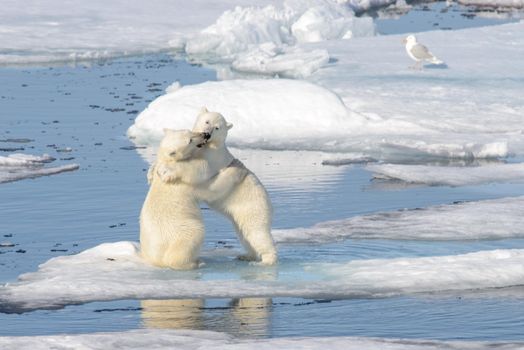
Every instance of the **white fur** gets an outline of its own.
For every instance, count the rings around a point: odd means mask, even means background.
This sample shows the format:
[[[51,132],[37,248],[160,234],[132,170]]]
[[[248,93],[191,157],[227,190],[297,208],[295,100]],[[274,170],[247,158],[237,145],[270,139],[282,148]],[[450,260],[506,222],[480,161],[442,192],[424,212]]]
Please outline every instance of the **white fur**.
[[[277,254],[271,234],[272,208],[267,192],[257,177],[238,160],[233,157],[225,145],[228,130],[232,127],[221,114],[208,111],[204,108],[199,115],[193,129],[194,132],[212,134],[205,146],[195,151],[191,161],[199,164],[198,166],[185,168],[185,163],[178,163],[174,166],[158,169],[164,181],[172,182],[179,180],[200,189],[199,198],[207,203],[211,208],[220,212],[230,219],[234,225],[239,238],[248,253],[238,258],[246,260],[257,260],[266,265],[276,264]],[[228,176],[235,176],[234,180],[229,182],[227,186],[217,185],[213,188],[207,187],[206,180],[220,170],[220,176],[227,171]]]
[[[230,191],[219,197],[205,200],[211,208],[220,212],[229,218],[234,224],[238,237],[247,251],[246,255],[239,257],[246,260],[259,260],[262,264],[269,265],[275,264],[277,260],[277,254],[271,233],[272,213],[272,206],[267,191],[256,176],[237,160],[247,172],[244,179]],[[227,123],[222,114],[207,111],[204,107],[199,115],[193,128],[193,132],[202,132],[211,133],[211,137],[203,148],[195,153],[197,157],[209,160],[211,168],[220,169],[227,165],[230,159],[234,159],[225,144],[228,130],[234,125]]]
[[[151,185],[142,209],[140,217],[140,232],[141,254],[144,259],[153,265],[178,269],[189,269],[198,267],[198,256],[204,237],[204,227],[198,202],[202,198],[212,198],[223,195],[222,190],[229,191],[243,179],[247,172],[238,168],[236,162],[222,169],[219,173],[215,172],[211,178],[202,183],[202,187],[197,187],[180,181],[168,182],[162,181],[160,174],[163,170],[180,166],[186,168],[190,174],[193,167],[199,168],[201,161],[192,162],[192,158],[199,145],[204,142],[202,135],[185,130],[179,131],[165,130],[165,136],[160,145],[156,162],[152,165],[148,173],[148,179]]]

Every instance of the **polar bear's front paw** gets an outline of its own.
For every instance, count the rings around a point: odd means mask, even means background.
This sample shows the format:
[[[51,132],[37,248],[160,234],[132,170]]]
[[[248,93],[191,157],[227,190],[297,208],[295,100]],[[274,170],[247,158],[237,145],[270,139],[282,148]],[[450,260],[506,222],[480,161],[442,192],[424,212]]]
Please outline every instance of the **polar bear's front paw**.
[[[164,166],[158,166],[157,169],[157,173],[161,180],[166,183],[170,183],[175,182],[177,178],[176,173],[171,170],[168,166],[162,165]]]

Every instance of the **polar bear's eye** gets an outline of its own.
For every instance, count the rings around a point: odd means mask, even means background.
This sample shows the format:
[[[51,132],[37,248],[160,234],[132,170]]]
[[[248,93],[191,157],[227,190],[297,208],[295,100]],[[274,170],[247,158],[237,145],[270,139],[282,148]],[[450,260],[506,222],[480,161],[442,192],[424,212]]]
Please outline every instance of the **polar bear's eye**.
[[[219,130],[219,127],[215,127],[215,130]]]
[[[193,140],[191,139],[189,139],[189,144],[191,144]]]
[[[209,121],[204,122],[207,124],[210,124]]]

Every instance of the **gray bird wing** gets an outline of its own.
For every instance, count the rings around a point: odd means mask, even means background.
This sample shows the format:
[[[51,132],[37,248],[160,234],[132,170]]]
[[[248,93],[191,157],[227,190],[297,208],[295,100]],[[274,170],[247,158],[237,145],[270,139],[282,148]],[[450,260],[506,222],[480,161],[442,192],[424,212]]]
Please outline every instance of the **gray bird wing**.
[[[416,44],[411,48],[411,52],[413,55],[415,57],[422,60],[423,59],[429,59],[433,58],[433,56],[425,46],[420,44]]]

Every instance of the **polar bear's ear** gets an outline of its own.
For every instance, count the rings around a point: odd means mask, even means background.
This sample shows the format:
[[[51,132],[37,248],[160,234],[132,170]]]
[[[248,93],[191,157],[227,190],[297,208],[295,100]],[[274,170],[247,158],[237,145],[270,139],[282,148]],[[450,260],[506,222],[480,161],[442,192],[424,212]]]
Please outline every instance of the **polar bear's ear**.
[[[231,123],[227,123],[226,126],[228,130],[232,128],[233,126],[233,124]]]
[[[207,108],[205,107],[201,107],[200,112],[200,114],[208,113],[209,112]]]

